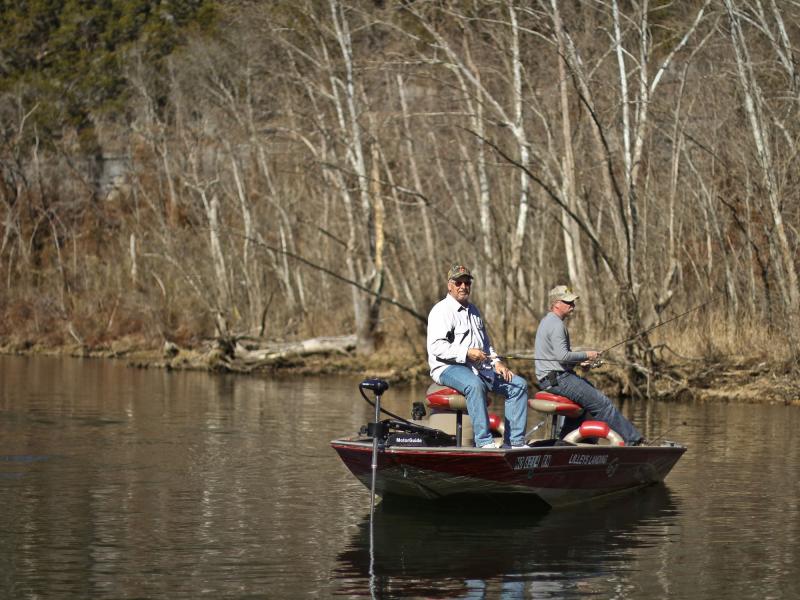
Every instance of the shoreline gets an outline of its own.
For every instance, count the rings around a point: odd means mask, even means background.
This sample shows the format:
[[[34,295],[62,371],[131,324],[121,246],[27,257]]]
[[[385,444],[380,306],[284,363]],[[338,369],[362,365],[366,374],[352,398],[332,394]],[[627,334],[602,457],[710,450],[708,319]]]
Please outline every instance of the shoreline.
[[[224,356],[218,348],[201,349],[179,348],[171,343],[160,350],[128,345],[120,342],[107,347],[94,349],[76,345],[50,347],[37,344],[0,344],[0,354],[12,356],[62,356],[122,361],[129,367],[144,369],[164,369],[170,371],[194,371],[275,377],[333,375],[383,378],[395,385],[430,384],[427,362],[410,356],[388,356],[379,352],[369,357],[360,357],[350,353],[317,353],[306,355],[285,356],[253,364]],[[659,373],[653,377],[649,392],[651,398],[664,401],[724,402],[800,406],[800,380],[790,370],[770,369],[766,361],[743,358],[699,364],[684,363],[663,364]],[[607,364],[591,373],[591,379],[611,398],[624,396],[625,373],[619,364]],[[511,361],[511,369],[532,381],[534,377],[531,370]]]

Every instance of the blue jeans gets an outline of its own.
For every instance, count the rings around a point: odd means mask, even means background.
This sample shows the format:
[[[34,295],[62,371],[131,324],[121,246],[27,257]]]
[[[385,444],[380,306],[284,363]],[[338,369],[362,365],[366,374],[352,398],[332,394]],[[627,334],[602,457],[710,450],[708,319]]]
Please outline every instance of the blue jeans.
[[[556,385],[544,388],[546,391],[569,398],[584,408],[584,413],[581,417],[573,418],[566,418],[559,437],[563,438],[571,431],[578,428],[582,422],[589,417],[606,423],[623,438],[626,444],[637,441],[643,437],[639,430],[620,413],[607,396],[598,390],[587,380],[573,373],[565,372],[559,373]]]
[[[456,389],[465,396],[468,412],[472,423],[475,445],[481,447],[493,441],[488,424],[488,413],[486,407],[487,392],[491,391],[502,395],[506,398],[505,405],[505,428],[504,441],[513,446],[520,446],[525,444],[527,417],[528,384],[524,378],[514,374],[511,382],[507,382],[497,374],[490,382],[475,374],[470,367],[459,365],[450,365],[441,373],[440,380],[443,385]]]

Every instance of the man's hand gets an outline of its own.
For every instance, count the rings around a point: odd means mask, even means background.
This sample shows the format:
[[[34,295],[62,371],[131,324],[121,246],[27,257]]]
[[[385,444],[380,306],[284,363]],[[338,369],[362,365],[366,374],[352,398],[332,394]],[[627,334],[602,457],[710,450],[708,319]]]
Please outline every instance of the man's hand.
[[[589,369],[596,365],[600,359],[602,352],[595,351],[589,350],[591,351],[586,351],[587,355],[587,359],[579,365],[583,368]]]
[[[488,356],[484,351],[478,348],[470,348],[467,352],[467,361],[479,364],[487,360]]]
[[[503,363],[499,360],[494,366],[495,372],[499,374],[506,382],[510,382],[514,375],[512,371]]]

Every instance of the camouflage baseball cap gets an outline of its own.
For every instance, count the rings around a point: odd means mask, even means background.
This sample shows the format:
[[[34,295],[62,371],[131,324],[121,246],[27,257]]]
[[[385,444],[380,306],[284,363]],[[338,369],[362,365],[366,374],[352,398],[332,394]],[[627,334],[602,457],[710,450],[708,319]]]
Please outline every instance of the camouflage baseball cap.
[[[469,269],[462,265],[452,265],[448,273],[448,280],[455,280],[463,278],[469,278],[471,281],[473,278]]]
[[[548,295],[550,303],[551,304],[558,300],[566,302],[572,302],[579,298],[568,285],[558,285],[550,290]]]

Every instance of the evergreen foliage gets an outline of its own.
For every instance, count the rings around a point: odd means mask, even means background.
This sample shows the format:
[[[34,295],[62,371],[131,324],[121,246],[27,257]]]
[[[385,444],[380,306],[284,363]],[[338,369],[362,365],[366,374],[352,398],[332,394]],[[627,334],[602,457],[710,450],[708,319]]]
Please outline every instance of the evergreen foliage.
[[[156,67],[184,41],[187,31],[193,29],[208,30],[213,26],[216,14],[215,3],[211,0],[31,0],[24,2],[0,2],[0,93],[14,95],[26,111],[36,108],[30,116],[40,138],[48,140],[60,138],[66,127],[82,131],[92,127],[93,116],[124,110],[127,88],[122,66],[125,53],[135,47],[150,64]]]

